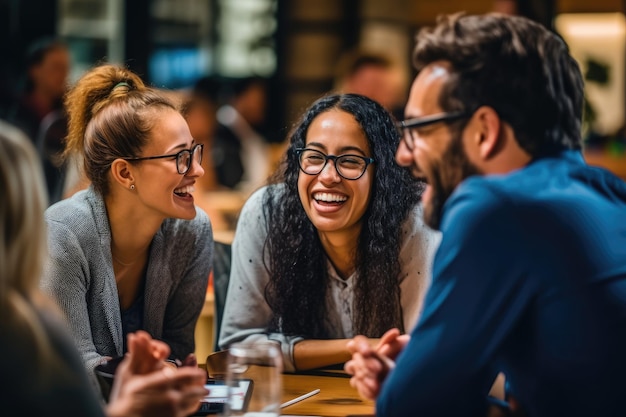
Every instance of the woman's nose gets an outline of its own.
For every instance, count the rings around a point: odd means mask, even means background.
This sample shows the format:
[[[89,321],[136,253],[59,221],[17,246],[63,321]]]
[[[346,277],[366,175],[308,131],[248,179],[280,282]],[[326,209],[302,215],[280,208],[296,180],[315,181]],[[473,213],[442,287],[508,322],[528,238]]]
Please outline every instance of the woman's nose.
[[[326,164],[322,170],[318,175],[322,181],[326,181],[339,182],[341,178],[337,170],[335,165],[336,161],[328,160]]]

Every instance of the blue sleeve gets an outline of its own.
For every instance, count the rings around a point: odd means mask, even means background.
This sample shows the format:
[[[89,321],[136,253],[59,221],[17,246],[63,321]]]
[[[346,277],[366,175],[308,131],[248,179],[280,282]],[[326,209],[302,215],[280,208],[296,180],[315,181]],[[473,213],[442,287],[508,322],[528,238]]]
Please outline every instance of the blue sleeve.
[[[400,416],[434,415],[440,416],[485,415],[487,405],[486,397],[498,371],[494,365],[494,360],[508,333],[519,319],[533,291],[525,264],[516,255],[525,244],[521,225],[517,218],[515,205],[486,188],[473,186],[466,181],[453,195],[446,204],[442,223],[443,239],[435,258],[432,285],[426,297],[423,314],[412,334],[411,340],[398,359],[395,369],[384,383],[376,407],[378,416]]]

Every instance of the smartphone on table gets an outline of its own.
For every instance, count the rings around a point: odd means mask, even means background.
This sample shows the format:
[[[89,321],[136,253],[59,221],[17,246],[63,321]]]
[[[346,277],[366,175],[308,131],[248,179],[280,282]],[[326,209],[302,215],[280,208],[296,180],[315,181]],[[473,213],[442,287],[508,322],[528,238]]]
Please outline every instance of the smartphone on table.
[[[199,408],[192,416],[204,416],[212,414],[220,414],[224,409],[225,403],[227,403],[229,394],[228,387],[224,380],[208,379],[204,387],[209,390],[209,394],[202,400]],[[233,391],[233,400],[231,404],[231,410],[236,411],[246,411],[252,392],[254,382],[250,379],[243,379],[236,382],[236,386],[230,387]]]

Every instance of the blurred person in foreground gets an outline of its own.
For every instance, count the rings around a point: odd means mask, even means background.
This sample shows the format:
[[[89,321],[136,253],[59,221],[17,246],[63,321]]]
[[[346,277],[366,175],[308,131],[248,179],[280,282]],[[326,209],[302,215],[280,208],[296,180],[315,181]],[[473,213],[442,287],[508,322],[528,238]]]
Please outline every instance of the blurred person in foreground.
[[[431,275],[431,265],[440,235],[423,224],[419,199],[423,184],[394,162],[394,153],[401,138],[391,116],[381,105],[363,95],[347,94],[323,96],[307,109],[291,133],[288,148],[282,164],[268,186],[262,188],[250,197],[241,211],[232,248],[231,274],[219,341],[221,349],[240,341],[272,341],[281,345],[285,370],[290,372],[342,364],[352,356],[346,347],[347,340],[358,334],[366,334],[373,345],[390,328],[411,329],[416,322]]]
[[[344,368],[353,376],[351,382],[365,398],[377,398],[376,411],[378,416],[485,416],[488,406],[487,393],[499,371],[506,375],[511,405],[504,410],[528,416],[624,416],[623,395],[626,385],[626,184],[605,169],[587,166],[581,154],[581,119],[583,104],[583,82],[580,70],[562,39],[539,24],[521,17],[494,14],[479,16],[454,15],[441,18],[436,26],[419,31],[413,59],[418,72],[406,108],[406,119],[401,124],[404,134],[395,159],[429,184],[423,196],[425,222],[443,233],[443,239],[435,258],[433,282],[426,296],[424,312],[409,338],[392,329],[374,350],[364,338],[356,337],[348,344],[354,355]]]
[[[43,213],[47,203],[42,183],[43,177],[33,147],[18,129],[0,120],[0,188],[2,195],[0,202],[0,342],[0,374],[5,381],[0,396],[4,416],[40,415],[51,416],[143,416],[186,416],[197,409],[201,398],[207,393],[204,389],[205,373],[199,368],[187,367],[176,370],[165,366],[163,360],[170,354],[167,344],[152,339],[144,332],[129,334],[129,352],[118,368],[109,404],[104,408],[92,387],[57,306],[38,291],[38,283],[46,252],[45,227]]]
[[[92,67],[65,97],[70,121],[66,153],[81,155],[85,173],[90,182],[89,188],[49,207],[45,213],[48,229],[49,258],[44,267],[41,287],[57,301],[67,318],[86,367],[90,371],[110,358],[122,356],[127,350],[126,334],[143,329],[153,337],[167,343],[171,349],[171,359],[179,359],[195,366],[195,326],[205,301],[208,279],[212,264],[213,239],[211,222],[205,212],[195,206],[193,194],[197,179],[204,174],[201,165],[203,146],[195,142],[179,109],[162,92],[147,87],[137,75],[125,68],[113,65]]]

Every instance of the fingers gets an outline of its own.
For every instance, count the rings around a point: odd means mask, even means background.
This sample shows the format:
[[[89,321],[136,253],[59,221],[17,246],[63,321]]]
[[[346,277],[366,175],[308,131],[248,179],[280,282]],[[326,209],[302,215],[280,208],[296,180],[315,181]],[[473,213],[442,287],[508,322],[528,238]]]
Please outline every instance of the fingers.
[[[376,349],[378,350],[379,349],[383,346],[390,343],[393,343],[401,334],[400,330],[396,328],[393,328],[384,333],[380,340]]]
[[[204,387],[204,370],[188,367],[176,369],[165,367],[161,370],[153,372],[146,375],[134,375],[121,389],[122,398],[117,401],[118,413],[114,416],[141,415],[149,415],[153,417],[185,417],[197,411],[201,399],[209,393]]]
[[[132,353],[139,353],[152,356],[159,361],[166,359],[170,353],[170,349],[168,345],[161,341],[153,339],[147,332],[140,330],[129,334],[127,339],[128,343],[128,351]]]
[[[176,376],[172,381],[175,385],[178,384],[178,389],[181,395],[180,400],[180,407],[185,416],[191,414],[198,409],[200,402],[209,392],[204,386],[204,382],[206,381],[206,375],[202,369],[186,367],[185,368],[181,368],[176,372]],[[187,375],[184,371],[189,370],[195,371]]]
[[[380,354],[388,358],[392,359],[396,359],[399,354],[403,350],[410,340],[410,335],[405,334],[401,335],[398,334],[395,338],[387,341],[387,343],[381,345],[377,351]]]
[[[184,360],[182,363],[182,367],[183,366],[197,367],[198,365],[197,359],[195,355],[196,354],[190,353]]]
[[[381,375],[382,369],[381,363],[370,359],[365,359],[358,353],[356,353],[351,361],[348,361],[345,366],[346,372],[353,375],[350,381],[351,386],[355,388],[359,393],[360,396],[369,400],[374,400],[378,394],[382,380],[379,376]]]
[[[150,393],[148,396],[154,399],[159,398],[165,401],[167,399],[172,404],[170,408],[187,410],[194,405],[197,408],[199,401],[209,393],[204,387],[205,377],[204,371],[198,368],[187,367],[176,369],[168,367],[164,367],[161,371],[153,372],[147,375],[137,376],[134,379],[134,391],[137,393]]]
[[[361,397],[367,400],[375,401],[378,395],[379,391],[379,385],[369,383],[365,380],[360,380],[354,377],[350,379],[350,385],[355,388]]]
[[[356,389],[361,397],[370,400],[374,400],[378,394],[382,383],[389,370],[388,359],[381,356],[373,349],[369,345],[366,338],[356,338],[352,340],[354,352],[351,360],[345,363],[344,368],[348,374],[352,375],[350,382],[351,386]]]
[[[127,338],[128,348],[130,359],[130,371],[135,374],[144,374],[163,368],[163,361],[170,355],[170,348],[166,343],[153,339],[147,332],[139,330],[137,332],[128,334]]]
[[[357,335],[346,344],[347,348],[349,352],[353,354],[357,352],[364,352],[371,349],[367,337],[361,335]]]
[[[194,367],[181,367],[176,370],[172,370],[173,374],[170,374],[169,378],[172,383],[180,385],[196,385],[200,387],[204,390],[204,384],[206,377],[204,370]]]

